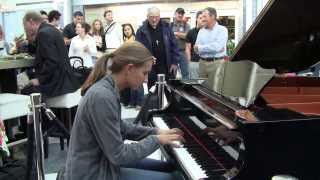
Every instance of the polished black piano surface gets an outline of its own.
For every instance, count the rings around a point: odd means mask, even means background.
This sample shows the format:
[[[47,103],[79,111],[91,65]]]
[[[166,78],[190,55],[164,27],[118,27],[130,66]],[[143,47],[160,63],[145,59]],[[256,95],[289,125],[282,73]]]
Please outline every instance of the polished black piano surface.
[[[143,121],[143,123],[161,127],[159,124],[164,124],[169,128],[181,128],[185,134],[186,142],[182,148],[164,147],[165,153],[177,160],[177,166],[184,172],[186,179],[229,179],[252,180],[271,180],[273,176],[283,174],[291,175],[302,180],[315,180],[320,179],[319,167],[320,159],[320,145],[318,141],[320,137],[320,78],[312,76],[292,76],[292,73],[297,74],[307,71],[309,67],[317,63],[320,55],[320,24],[318,20],[320,16],[320,1],[316,0],[303,1],[297,0],[270,0],[257,19],[240,42],[230,60],[232,62],[247,60],[257,63],[260,67],[268,69],[275,69],[276,74],[260,89],[253,103],[245,106],[237,101],[213,90],[204,83],[174,80],[167,82],[166,91],[168,106],[159,110],[151,110]],[[254,121],[249,121],[236,116],[234,111],[245,109],[251,111],[258,119]],[[282,75],[291,72],[290,76]]]

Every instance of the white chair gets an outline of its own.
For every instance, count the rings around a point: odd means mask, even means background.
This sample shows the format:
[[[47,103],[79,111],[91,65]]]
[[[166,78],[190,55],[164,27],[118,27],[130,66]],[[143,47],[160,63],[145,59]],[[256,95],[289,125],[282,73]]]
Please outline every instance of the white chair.
[[[31,103],[30,98],[28,95],[24,95],[8,93],[0,93],[0,119],[7,121],[11,119],[12,119],[28,115],[29,111],[29,106]],[[22,143],[27,141],[27,137],[23,139],[19,140],[8,144],[9,147],[18,144]]]
[[[3,120],[7,120],[19,117],[24,116],[28,114],[29,110],[28,106],[30,105],[30,97],[26,95],[15,94],[7,93],[1,93],[0,96],[0,118]]]
[[[72,111],[73,108],[77,107],[81,99],[80,89],[78,89],[78,90],[72,93],[70,93],[50,98],[47,98],[45,101],[46,107],[58,110],[59,112],[58,119],[65,122],[66,125],[67,123],[67,127],[66,127],[69,132],[71,132],[72,122],[73,122]],[[60,139],[60,145],[62,151],[64,148],[64,143],[63,136],[59,135],[51,135],[49,132],[48,136],[52,136],[59,137]],[[45,157],[48,157],[48,140],[47,136],[44,140],[44,143]],[[69,142],[69,140],[67,137],[67,142]]]

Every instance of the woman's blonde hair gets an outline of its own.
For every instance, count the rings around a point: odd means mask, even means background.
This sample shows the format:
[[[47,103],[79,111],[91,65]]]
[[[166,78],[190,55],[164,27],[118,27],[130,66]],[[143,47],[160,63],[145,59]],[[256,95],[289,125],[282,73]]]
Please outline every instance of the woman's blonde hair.
[[[115,74],[121,71],[123,67],[127,65],[128,64],[132,64],[137,67],[144,65],[145,62],[150,61],[154,61],[155,59],[154,57],[146,47],[142,44],[136,41],[132,42],[125,43],[112,53],[103,55],[96,63],[94,67],[81,89],[81,95],[83,96],[85,93],[93,84],[101,79],[107,74],[108,70],[112,72],[111,73]]]
[[[104,30],[102,21],[98,19],[95,19],[92,23],[91,29],[92,35],[98,35],[103,36],[104,34]],[[95,23],[98,22],[99,22],[101,27],[100,26],[100,30],[97,30],[95,27]]]

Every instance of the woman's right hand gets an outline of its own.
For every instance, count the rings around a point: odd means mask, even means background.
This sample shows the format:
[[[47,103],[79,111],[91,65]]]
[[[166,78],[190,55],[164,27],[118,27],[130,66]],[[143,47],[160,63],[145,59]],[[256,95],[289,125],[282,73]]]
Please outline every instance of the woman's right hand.
[[[174,147],[181,147],[183,142],[185,142],[185,140],[181,134],[159,134],[161,135],[157,135],[159,141],[161,145],[172,145]]]

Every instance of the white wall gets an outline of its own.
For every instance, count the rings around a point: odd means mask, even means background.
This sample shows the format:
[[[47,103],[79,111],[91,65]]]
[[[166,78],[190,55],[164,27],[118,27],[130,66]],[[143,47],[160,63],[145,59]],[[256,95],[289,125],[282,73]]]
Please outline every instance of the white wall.
[[[91,5],[108,4],[125,3],[133,3],[142,2],[146,2],[151,1],[149,2],[156,1],[158,0],[106,0],[108,1],[104,0],[73,0],[73,5],[77,6],[82,5]]]
[[[249,29],[252,24],[255,20],[256,18],[264,7],[268,2],[270,0],[243,0],[245,4],[244,9],[244,16],[245,20],[243,26],[244,28],[245,26],[245,31]]]
[[[135,30],[139,27],[146,18],[146,13],[148,8],[154,6],[158,7],[161,11],[161,17],[165,17],[172,18],[177,7],[181,7],[185,9],[186,13],[185,16],[191,17],[191,24],[194,24],[195,19],[194,16],[197,11],[209,6],[213,7],[217,9],[218,16],[235,16],[235,25],[236,31],[242,23],[240,22],[242,19],[242,5],[241,1],[209,1],[205,2],[185,2],[163,3],[154,3],[132,4],[114,4],[97,7],[98,6],[85,6],[85,11],[86,21],[90,23],[96,18],[104,20],[103,14],[106,9],[109,9],[113,11],[115,21],[122,23],[130,23],[134,26]],[[236,42],[239,36],[239,32],[236,32]]]
[[[35,1],[29,0],[21,0],[17,1],[17,0],[16,1],[14,5],[10,0],[10,6],[14,7],[9,10],[1,13],[3,17],[4,18],[0,18],[1,20],[3,19],[2,25],[3,24],[6,36],[6,40],[9,42],[13,41],[15,37],[19,36],[24,33],[24,31],[22,21],[23,17],[28,10],[37,11],[44,10],[48,12],[54,9],[58,10],[62,15],[61,21],[61,26],[65,25],[71,21],[71,16],[72,0],[55,0],[51,2],[47,0],[39,0]]]
[[[4,13],[0,12],[0,25],[3,26],[3,14]]]

